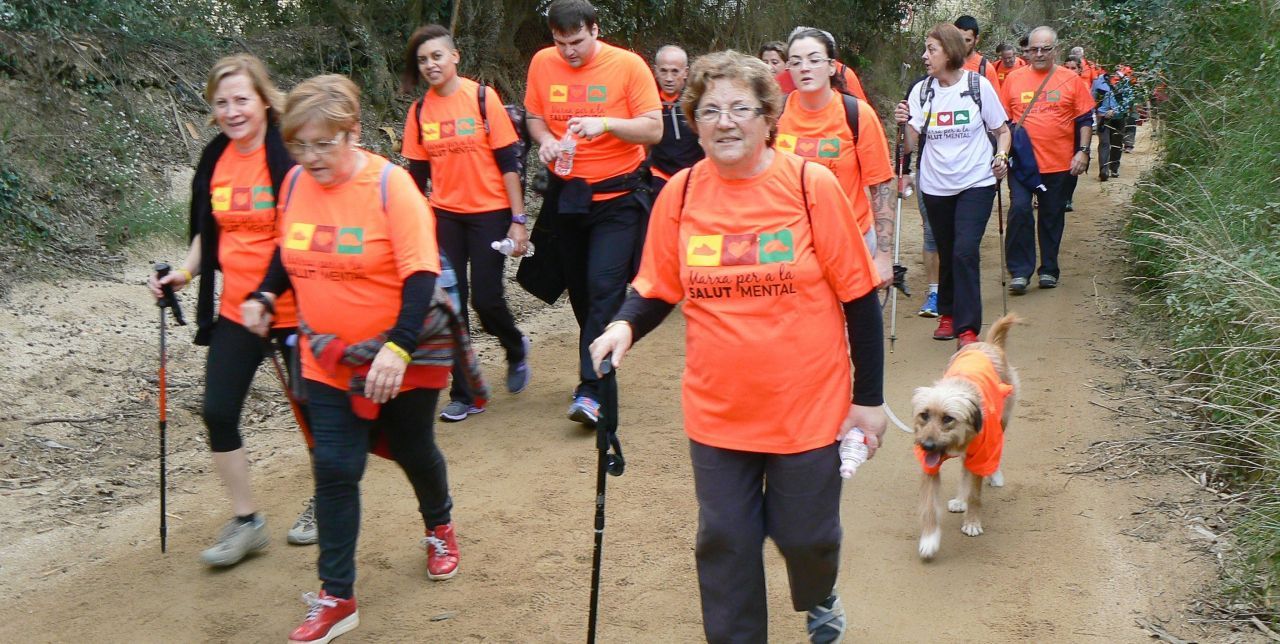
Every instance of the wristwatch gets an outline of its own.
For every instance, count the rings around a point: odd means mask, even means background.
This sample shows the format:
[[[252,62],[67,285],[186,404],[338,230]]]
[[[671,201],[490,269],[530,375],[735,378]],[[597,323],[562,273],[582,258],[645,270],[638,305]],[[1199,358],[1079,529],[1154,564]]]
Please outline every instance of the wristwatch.
[[[513,214],[511,218],[512,223],[524,225],[527,225],[528,218],[526,214],[520,213],[522,214]]]
[[[1090,148],[1087,146],[1079,146],[1076,150],[1077,153],[1085,153],[1088,157],[1090,154]]]

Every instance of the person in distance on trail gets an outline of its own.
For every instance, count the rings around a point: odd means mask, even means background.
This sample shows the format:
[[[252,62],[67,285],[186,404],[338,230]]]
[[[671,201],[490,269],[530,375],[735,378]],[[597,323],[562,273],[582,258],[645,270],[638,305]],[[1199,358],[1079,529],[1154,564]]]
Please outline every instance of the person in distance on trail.
[[[440,25],[427,25],[413,32],[406,47],[402,88],[412,94],[423,81],[429,87],[409,109],[404,128],[402,153],[409,161],[409,170],[420,190],[428,195],[435,216],[436,234],[440,247],[457,274],[460,315],[469,327],[468,299],[469,295],[483,329],[498,338],[507,358],[506,386],[510,393],[521,393],[530,382],[529,340],[517,326],[505,300],[503,284],[505,256],[491,248],[490,243],[508,238],[515,243],[514,257],[524,255],[529,237],[519,168],[518,137],[497,90],[484,86],[484,102],[480,102],[481,85],[458,75],[459,52],[449,31]],[[468,388],[462,364],[454,366],[449,402],[440,413],[440,420],[453,423],[485,410]]]
[[[1069,57],[1073,57],[1079,60],[1080,72],[1079,72],[1086,82],[1091,84],[1097,77],[1103,74],[1103,70],[1094,63],[1086,58],[1084,48],[1080,46],[1071,47]]]
[[[555,45],[536,52],[529,66],[525,98],[530,136],[540,144],[539,159],[550,166],[556,166],[567,133],[577,138],[570,173],[562,177],[551,171],[540,217],[555,230],[558,252],[572,308],[580,328],[579,353],[579,382],[567,415],[572,420],[593,428],[599,419],[598,377],[589,355],[589,345],[618,310],[626,294],[626,285],[638,266],[642,230],[651,204],[644,146],[659,144],[663,138],[662,107],[651,70],[639,55],[600,41],[596,9],[586,0],[554,0],[546,12]]]
[[[1074,193],[1078,184],[1078,176],[1072,175],[1067,178],[1067,184],[1065,190],[1065,199],[1064,212],[1074,212],[1073,201]],[[1085,79],[1082,64],[1082,58],[1073,54],[1067,57],[1062,66]],[[1096,119],[1094,125],[1094,130],[1097,130]]]
[[[1027,62],[1022,58],[1018,56],[1018,51],[1014,46],[1007,43],[1002,43],[997,46],[997,53],[999,58],[995,63],[996,74],[999,82],[997,87],[1003,84],[1008,74],[1015,69],[1021,67],[1026,66]]]
[[[1057,34],[1051,27],[1041,26],[1030,32],[1028,48],[1032,55],[1032,65],[1012,71],[1001,88],[1001,98],[1011,122],[1021,124],[1030,139],[1045,191],[1038,195],[1038,219],[1032,209],[1032,189],[1017,180],[1010,181],[1011,200],[1006,245],[1007,269],[1010,275],[1009,290],[1016,295],[1026,294],[1032,272],[1037,272],[1036,261],[1037,238],[1040,252],[1039,285],[1042,289],[1057,287],[1060,276],[1058,253],[1065,225],[1064,211],[1068,177],[1081,175],[1088,168],[1093,106],[1088,87],[1080,76],[1056,65]]]
[[[687,81],[689,70],[687,53],[677,45],[663,45],[655,55],[654,72],[662,105],[663,136],[661,141],[650,148],[648,162],[652,176],[651,184],[654,196],[659,193],[675,172],[692,165],[704,157],[704,153],[679,104]]]
[[[786,96],[782,113],[777,123],[776,149],[823,165],[833,171],[854,207],[851,213],[875,261],[882,284],[892,280],[892,255],[895,226],[893,200],[895,196],[894,175],[883,128],[877,114],[866,101],[845,95],[844,79],[836,74],[835,41],[827,31],[800,26],[789,37],[787,68],[797,90]],[[867,187],[872,197],[868,203]]]
[[[686,321],[686,357],[682,400],[699,512],[696,555],[705,636],[709,642],[764,642],[768,632],[763,543],[770,536],[786,560],[794,610],[806,612],[810,642],[839,642],[846,624],[836,587],[841,539],[838,441],[853,427],[862,428],[871,454],[878,447],[887,423],[882,409],[883,329],[875,291],[879,278],[853,217],[846,193],[828,168],[773,148],[782,98],[766,64],[731,50],[696,59],[682,106],[695,125],[708,158],[676,174],[655,204],[640,272],[620,313],[590,348],[596,362],[610,355],[619,366],[633,343],[655,328],[681,300]]]
[[[189,228],[190,248],[181,268],[161,279],[151,276],[147,284],[155,297],[162,297],[162,284],[179,291],[199,275],[196,345],[209,346],[205,371],[205,392],[202,411],[216,470],[230,497],[233,517],[222,529],[215,544],[201,553],[201,559],[210,566],[231,566],[269,543],[264,517],[259,514],[251,490],[248,458],[239,429],[243,406],[259,364],[267,357],[268,345],[244,327],[239,305],[265,273],[276,242],[278,215],[276,201],[281,181],[294,163],[284,145],[279,132],[280,111],[284,101],[261,61],[246,53],[221,58],[209,71],[205,97],[214,110],[211,119],[221,132],[205,147],[193,178]],[[285,340],[296,332],[297,321],[292,293],[282,296],[269,338],[288,360],[294,350]],[[317,541],[312,498],[302,513],[287,535],[291,544],[312,544]],[[215,319],[215,270],[224,275],[220,306]]]
[[[1123,154],[1123,146],[1124,128],[1126,119],[1118,101],[1113,84],[1116,75],[1112,73],[1099,75],[1092,83],[1091,90],[1096,107],[1096,120],[1098,124],[1098,141],[1099,181],[1105,182],[1112,176],[1118,176],[1119,165]]]
[[[980,25],[975,17],[968,15],[962,15],[953,22],[954,26],[959,29],[964,38],[966,50],[963,69],[975,72],[987,79],[993,87],[998,88],[1001,82],[996,69],[977,49],[980,42]]]
[[[761,46],[757,56],[762,60],[770,67],[771,71],[775,76],[785,71],[786,47],[786,42],[776,41],[767,41]]]
[[[955,338],[960,347],[977,341],[982,322],[980,270],[980,245],[990,217],[998,179],[1003,179],[1007,171],[1010,140],[1006,114],[995,87],[984,77],[963,68],[965,41],[960,29],[941,22],[928,33],[922,59],[930,79],[913,87],[909,96],[894,110],[897,123],[907,123],[907,148],[920,150],[919,186],[939,250],[940,267],[939,326],[933,338],[943,340]],[[994,155],[990,133],[995,135]]]
[[[280,293],[291,288],[297,297],[301,333],[302,375],[310,402],[314,448],[313,459],[320,552],[317,563],[321,593],[303,595],[311,610],[290,636],[291,642],[324,642],[357,626],[355,553],[361,515],[360,484],[370,450],[396,461],[412,485],[425,526],[426,570],[428,579],[445,580],[457,573],[459,558],[445,460],[433,437],[433,421],[439,393],[456,358],[465,362],[473,393],[486,397],[464,325],[437,279],[441,269],[432,210],[405,169],[360,148],[359,89],[343,75],[323,75],[302,82],[289,93],[282,121],[283,138],[300,165],[285,178],[281,206],[281,236],[267,276],[241,308],[247,328],[265,333]]]

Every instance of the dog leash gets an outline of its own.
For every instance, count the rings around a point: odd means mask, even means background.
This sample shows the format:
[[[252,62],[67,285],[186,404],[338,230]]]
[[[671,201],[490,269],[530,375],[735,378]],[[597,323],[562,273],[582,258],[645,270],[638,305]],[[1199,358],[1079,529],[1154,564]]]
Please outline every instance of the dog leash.
[[[901,421],[898,417],[892,410],[887,401],[883,404],[883,408],[888,418],[893,424],[906,433],[914,433],[914,430]]]

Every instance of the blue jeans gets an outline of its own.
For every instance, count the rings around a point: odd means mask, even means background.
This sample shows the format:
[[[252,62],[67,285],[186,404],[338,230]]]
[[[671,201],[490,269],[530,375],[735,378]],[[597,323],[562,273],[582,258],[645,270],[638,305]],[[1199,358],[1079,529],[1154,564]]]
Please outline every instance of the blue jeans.
[[[951,196],[924,195],[929,219],[934,232],[939,254],[939,288],[938,309],[940,314],[953,316],[956,333],[967,330],[979,333],[982,322],[982,309],[980,275],[980,245],[989,220],[997,188],[993,185],[970,188]]]
[[[1016,180],[1010,180],[1011,199],[1006,242],[1006,260],[1009,273],[1012,277],[1030,278],[1036,270],[1037,246],[1038,238],[1040,259],[1039,274],[1060,278],[1058,255],[1065,226],[1065,191],[1068,185],[1069,171],[1053,173],[1042,173],[1041,178],[1048,191],[1038,195],[1038,222],[1032,206],[1032,193]]]
[[[392,456],[403,470],[413,487],[426,528],[430,529],[451,522],[452,501],[449,495],[445,459],[434,441],[433,424],[439,389],[416,389],[404,392],[382,406],[379,418],[374,421],[359,418],[353,412],[346,392],[312,380],[305,380],[310,401],[314,447],[312,460],[315,483],[315,512],[319,539],[318,574],[324,590],[332,596],[352,598],[355,579],[355,555],[361,512],[359,484],[364,472],[369,452],[377,437],[385,437]]]

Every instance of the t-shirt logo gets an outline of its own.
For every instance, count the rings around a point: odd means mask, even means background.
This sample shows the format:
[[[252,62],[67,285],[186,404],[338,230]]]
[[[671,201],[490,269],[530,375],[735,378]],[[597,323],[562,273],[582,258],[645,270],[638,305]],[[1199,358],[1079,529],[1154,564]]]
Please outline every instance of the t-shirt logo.
[[[322,252],[329,253],[333,252],[336,234],[336,229],[334,226],[322,225],[318,225],[313,232],[309,249],[314,252]]]
[[[317,226],[315,224],[297,223],[293,223],[290,228],[285,241],[285,248],[291,250],[296,250],[303,251],[310,250],[312,240]]]
[[[956,125],[966,125],[970,123],[971,116],[969,110],[959,110],[955,111],[939,112],[930,114],[930,125],[944,127]]]
[[[1025,91],[1020,93],[1020,103],[1026,104],[1031,102],[1034,96],[1035,92],[1033,91]]]
[[[794,135],[779,133],[776,138],[776,148],[782,151],[794,154],[796,145],[797,139]]]
[[[556,103],[563,103],[568,101],[568,85],[556,85],[554,84],[550,86],[549,93],[549,102]]]
[[[475,134],[475,118],[462,118],[456,120],[456,135],[461,136],[471,135]]]
[[[211,202],[212,210],[216,212],[228,211],[230,209],[232,189],[228,186],[220,186],[213,189],[211,196]]]
[[[823,139],[818,142],[818,156],[821,158],[838,158],[840,153],[840,142],[838,138],[833,138],[829,139]]]
[[[793,235],[789,228],[771,233],[756,234],[706,235],[691,235],[686,250],[686,265],[692,267],[738,266],[788,262],[794,261],[795,257]]]
[[[455,123],[452,121],[447,121],[440,123],[440,134],[441,138],[452,138],[455,134]]]
[[[344,227],[338,232],[337,247],[337,254],[363,254],[363,227]]]
[[[289,250],[307,251],[325,253],[350,254],[363,254],[363,227],[349,227],[337,228],[333,226],[302,223],[292,223],[286,237],[284,247]]]
[[[588,87],[587,92],[587,101],[590,102],[597,103],[606,102],[607,98],[607,87],[600,85],[593,85]]]
[[[601,85],[586,85],[577,84],[573,85],[550,85],[549,102],[556,103],[602,103],[607,101],[607,86]]]
[[[1046,93],[1044,97],[1047,102],[1053,103],[1060,102],[1061,98],[1061,90],[1051,90]]]
[[[256,186],[252,188],[252,205],[253,209],[267,209],[275,207],[275,201],[274,190],[272,186]]]
[[[433,141],[461,136],[475,135],[476,131],[476,122],[474,118],[461,118],[455,120],[439,122],[424,122],[421,129],[424,141]]]
[[[252,191],[250,187],[233,187],[231,199],[231,211],[247,211],[251,210],[252,204]]]
[[[423,137],[425,141],[440,140],[440,127],[439,123],[424,123],[422,129]]]

